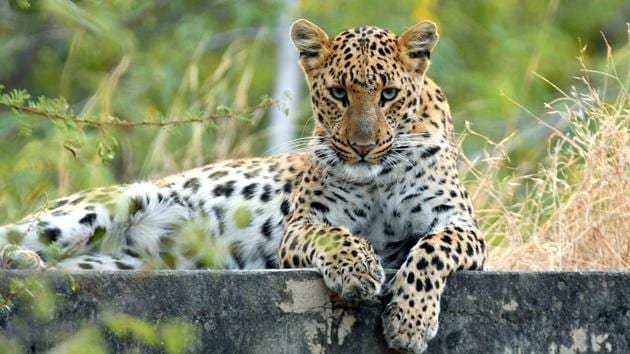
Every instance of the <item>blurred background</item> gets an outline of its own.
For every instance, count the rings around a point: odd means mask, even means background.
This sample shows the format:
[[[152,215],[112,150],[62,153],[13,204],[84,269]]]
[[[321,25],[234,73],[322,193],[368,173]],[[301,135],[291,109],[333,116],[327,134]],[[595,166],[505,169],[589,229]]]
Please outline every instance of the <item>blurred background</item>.
[[[429,73],[447,93],[462,142],[465,155],[472,161],[483,154],[489,143],[511,136],[510,143],[503,146],[505,169],[497,177],[516,171],[521,176],[536,170],[547,152],[550,130],[531,117],[543,114],[546,104],[562,94],[554,87],[569,90],[583,66],[602,67],[609,60],[607,42],[617,62],[628,60],[628,21],[630,17],[630,2],[622,0],[457,1],[453,0],[351,1],[282,0],[251,1],[83,0],[0,0],[0,79],[6,103],[11,90],[25,89],[35,103],[39,97],[62,98],[66,101],[39,100],[44,110],[58,110],[61,120],[23,114],[0,105],[0,223],[16,219],[51,199],[84,188],[156,177],[222,159],[282,152],[296,146],[288,141],[310,134],[312,119],[307,92],[287,31],[292,20],[307,17],[332,35],[348,28],[363,24],[375,25],[399,33],[419,20],[430,19],[438,23],[440,38]],[[113,117],[141,124],[133,127],[73,124],[75,118],[109,122]],[[159,127],[141,122],[170,121],[203,118],[217,113],[221,116],[206,122]],[[27,105],[22,96],[27,92],[12,93],[14,99]],[[557,118],[552,115],[542,118],[555,127]]]

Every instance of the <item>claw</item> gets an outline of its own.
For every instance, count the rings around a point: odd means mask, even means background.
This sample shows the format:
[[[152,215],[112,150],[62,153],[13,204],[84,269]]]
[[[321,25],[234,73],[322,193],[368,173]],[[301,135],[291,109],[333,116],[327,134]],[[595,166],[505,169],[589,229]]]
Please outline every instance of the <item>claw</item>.
[[[384,271],[376,255],[371,251],[362,250],[355,252],[353,257],[349,251],[349,258],[343,259],[335,258],[335,264],[334,271],[322,272],[326,285],[346,300],[368,300],[376,298],[381,291],[382,284],[384,279]]]

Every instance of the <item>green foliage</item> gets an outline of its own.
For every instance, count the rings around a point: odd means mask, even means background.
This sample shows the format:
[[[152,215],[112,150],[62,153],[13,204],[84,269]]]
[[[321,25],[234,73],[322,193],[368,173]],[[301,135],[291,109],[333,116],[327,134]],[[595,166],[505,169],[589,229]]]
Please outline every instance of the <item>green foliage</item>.
[[[160,326],[160,337],[162,338],[164,345],[164,351],[169,354],[195,352],[197,340],[201,334],[199,327],[196,326],[188,322],[181,320],[172,320],[165,323]]]
[[[5,303],[4,305],[9,307],[13,305],[15,301],[19,301],[29,307],[32,316],[35,320],[42,321],[46,321],[52,319],[54,315],[57,301],[55,292],[50,286],[47,280],[42,277],[31,277],[23,279],[10,278],[7,294],[3,296]]]
[[[158,338],[157,331],[152,323],[124,314],[116,313],[118,314],[103,314],[104,322],[109,330],[117,336],[122,337],[129,336],[139,341],[144,344],[151,346],[155,346],[158,342]]]
[[[49,352],[51,354],[82,354],[87,352],[95,354],[106,354],[107,352],[102,334],[98,327],[93,325],[88,325],[80,330],[73,336],[60,343]]]
[[[250,226],[252,219],[252,214],[249,207],[248,207],[244,205],[239,207],[234,211],[233,217],[236,226],[241,229],[245,228],[249,226]]]
[[[126,314],[118,313],[108,313],[103,315],[105,326],[115,335],[119,337],[128,337],[137,341],[142,344],[152,347],[162,347],[166,353],[178,353],[193,352],[196,347],[197,339],[200,334],[198,327],[186,321],[177,319],[169,320],[160,324],[140,319]]]
[[[59,332],[51,333],[56,341],[49,353],[107,353],[107,346],[104,339],[109,334],[124,339],[132,341],[139,351],[150,348],[168,353],[184,353],[195,352],[201,332],[198,326],[186,320],[177,318],[170,319],[166,318],[159,321],[149,321],[128,314],[105,311],[96,316],[96,320],[90,324],[78,325],[79,331],[71,334],[63,327],[55,328]],[[31,323],[45,324],[55,320],[55,314],[61,301],[52,282],[40,276],[33,276],[24,278],[7,278],[0,289],[0,316],[4,316],[15,310],[25,325],[22,330],[31,332]],[[0,334],[0,353],[7,353],[14,354],[25,352],[21,340],[30,338],[30,333],[16,338],[6,338]],[[71,291],[79,291],[81,286],[69,273],[66,278]]]

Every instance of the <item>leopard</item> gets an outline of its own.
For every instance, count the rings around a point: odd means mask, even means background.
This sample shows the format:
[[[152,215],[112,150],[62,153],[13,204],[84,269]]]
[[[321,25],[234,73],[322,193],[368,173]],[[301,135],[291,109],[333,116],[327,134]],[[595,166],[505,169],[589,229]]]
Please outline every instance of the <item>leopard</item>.
[[[441,298],[448,276],[459,270],[482,270],[487,256],[486,245],[473,212],[470,196],[460,181],[457,165],[460,152],[453,131],[453,122],[445,93],[426,75],[439,37],[436,24],[425,19],[399,34],[368,25],[351,28],[331,37],[315,24],[302,18],[293,23],[290,32],[310,94],[314,127],[305,149],[281,155],[222,161],[155,180],[90,189],[56,200],[18,222],[0,227],[0,249],[4,268],[91,270],[317,268],[330,291],[347,300],[387,299],[382,318],[383,335],[390,348],[421,354],[437,334]],[[387,282],[384,269],[395,269],[394,275]]]

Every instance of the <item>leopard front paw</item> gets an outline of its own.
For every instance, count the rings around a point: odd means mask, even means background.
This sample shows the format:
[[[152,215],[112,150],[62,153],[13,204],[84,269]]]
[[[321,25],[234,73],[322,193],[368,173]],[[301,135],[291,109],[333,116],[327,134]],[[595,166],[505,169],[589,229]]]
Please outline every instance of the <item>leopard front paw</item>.
[[[438,329],[438,320],[440,307],[439,298],[435,294],[431,295],[415,292],[405,294],[403,290],[403,294],[396,295],[387,306],[382,316],[382,320],[385,338],[390,348],[412,353],[422,353],[427,349],[428,341],[436,336]]]
[[[336,252],[321,257],[320,268],[326,285],[330,289],[338,294],[343,298],[349,300],[362,300],[375,298],[380,292],[385,278],[384,271],[381,265],[380,260],[366,240],[360,239],[360,242],[356,243],[352,242],[349,248],[342,248]]]

